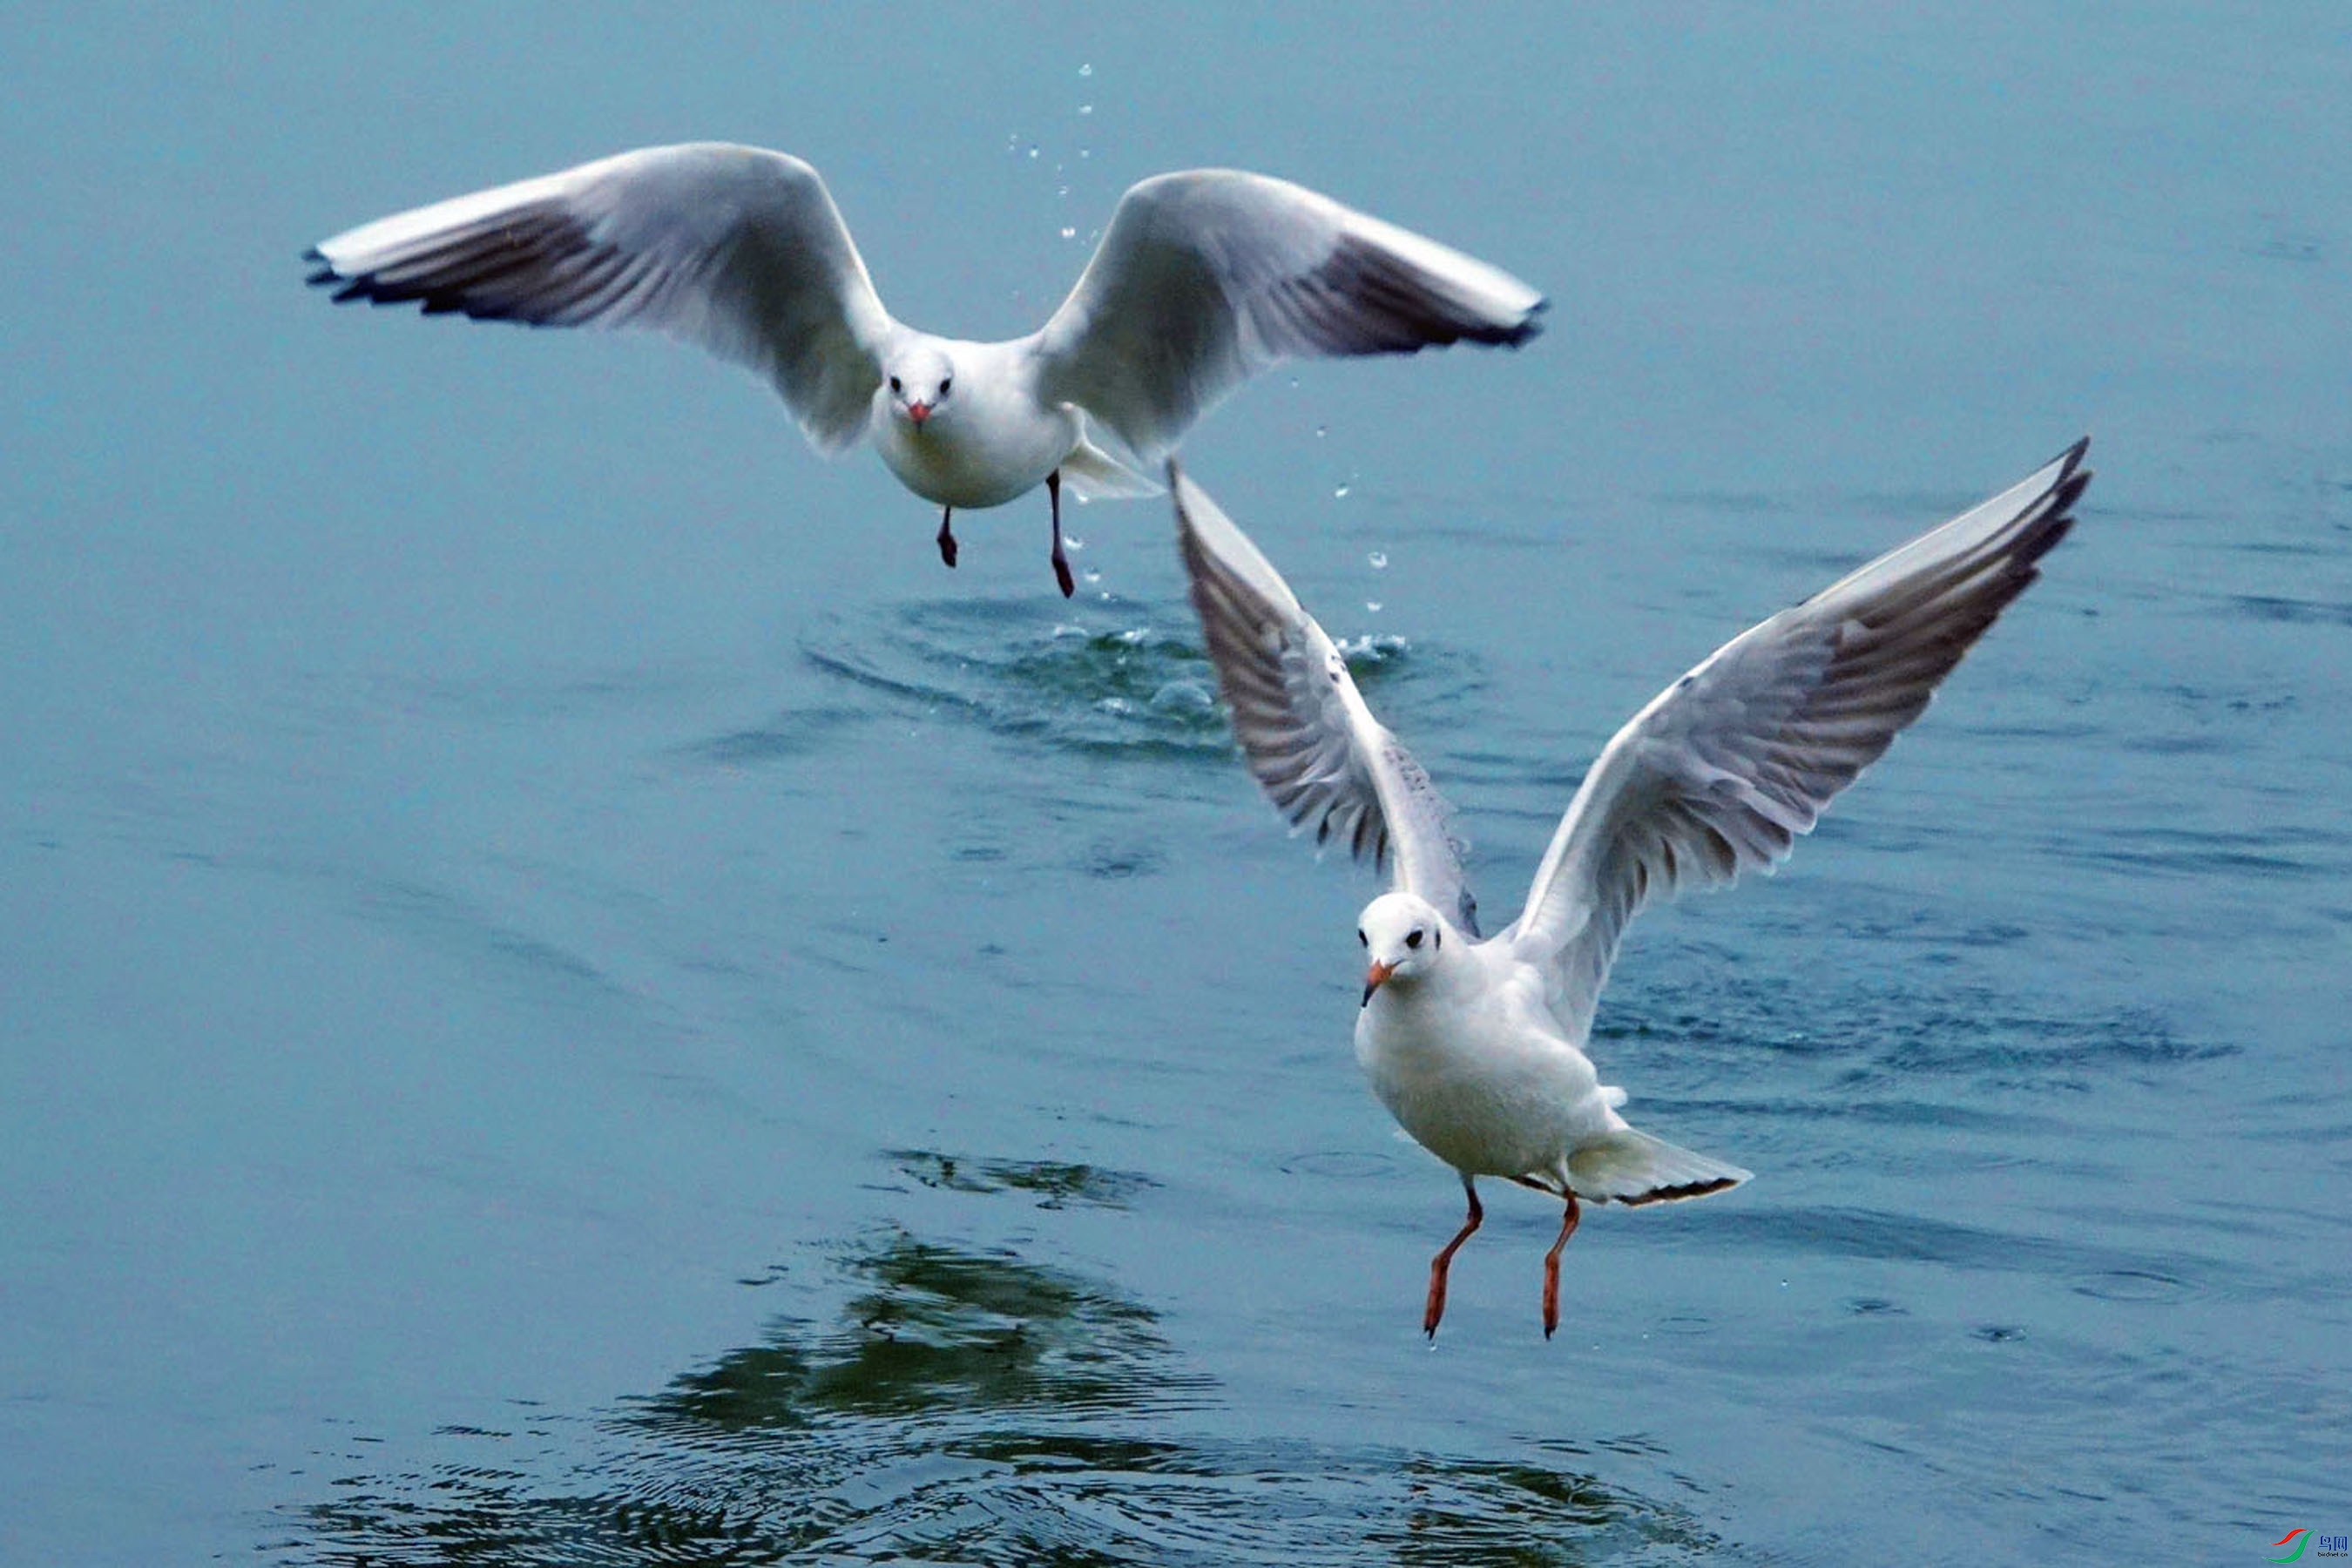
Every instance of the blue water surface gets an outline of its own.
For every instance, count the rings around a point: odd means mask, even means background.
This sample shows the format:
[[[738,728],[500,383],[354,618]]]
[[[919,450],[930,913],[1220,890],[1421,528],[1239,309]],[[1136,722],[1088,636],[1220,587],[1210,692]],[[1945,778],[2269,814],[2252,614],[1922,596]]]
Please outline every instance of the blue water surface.
[[[0,132],[10,190],[0,668],[0,1563],[1797,1563],[2256,1561],[2291,1528],[2345,1528],[2352,1239],[2352,37],[2334,6],[1414,7],[1379,1],[1276,9],[27,7],[12,18]],[[1460,807],[1484,905],[1507,915],[1590,756],[1636,706],[1729,635],[2092,435],[2098,477],[2047,574],[1780,876],[1643,918],[1601,1010],[1593,1051],[1643,1125],[1758,1173],[1706,1203],[1591,1214],[1569,1252],[1559,1336],[1537,1322],[1550,1205],[1497,1191],[1433,1349],[1417,1332],[1426,1260],[1459,1219],[1452,1174],[1396,1134],[1353,1068],[1354,911],[1379,884],[1286,835],[1232,755],[1160,500],[1075,510],[1080,596],[1053,594],[1042,497],[959,519],[963,564],[940,569],[930,513],[866,453],[822,462],[755,382],[656,339],[481,327],[330,305],[302,287],[304,246],[370,216],[630,146],[712,136],[790,149],[824,171],[894,312],[960,336],[1026,331],[1060,299],[1122,188],[1164,168],[1234,163],[1289,175],[1493,259],[1550,292],[1549,331],[1527,350],[1279,369],[1202,423],[1185,458],[1356,655],[1366,692]]]

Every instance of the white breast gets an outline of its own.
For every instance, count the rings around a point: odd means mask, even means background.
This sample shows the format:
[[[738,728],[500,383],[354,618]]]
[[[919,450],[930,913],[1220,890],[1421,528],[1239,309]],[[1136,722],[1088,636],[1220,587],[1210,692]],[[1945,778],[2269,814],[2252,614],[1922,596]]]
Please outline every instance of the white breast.
[[[1385,985],[1358,1016],[1356,1051],[1375,1092],[1411,1137],[1465,1173],[1506,1176],[1556,1171],[1577,1146],[1620,1123],[1612,1107],[1622,1097],[1599,1084],[1591,1062],[1582,1053],[1526,1016],[1507,988],[1475,984],[1440,993],[1425,985],[1410,990]]]
[[[955,385],[941,411],[919,428],[895,415],[887,387],[877,391],[874,424],[876,447],[893,473],[916,494],[943,505],[974,510],[1004,504],[1037,487],[1067,458],[1080,438],[1082,422],[1074,408],[1041,405],[1035,395],[1034,370],[1027,357],[1007,352],[1017,345],[955,342],[947,345],[955,365]]]

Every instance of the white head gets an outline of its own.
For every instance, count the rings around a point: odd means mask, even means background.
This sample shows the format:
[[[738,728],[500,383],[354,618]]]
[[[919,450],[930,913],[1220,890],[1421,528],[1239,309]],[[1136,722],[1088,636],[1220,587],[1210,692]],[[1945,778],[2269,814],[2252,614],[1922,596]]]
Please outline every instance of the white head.
[[[901,349],[885,363],[885,382],[877,398],[887,398],[887,410],[890,416],[919,429],[944,411],[954,387],[954,367],[946,352],[935,343],[919,342]]]
[[[1438,963],[1445,942],[1446,927],[1433,906],[1418,895],[1399,891],[1382,895],[1365,908],[1359,919],[1359,936],[1370,962],[1363,995],[1367,1005],[1375,990],[1392,982],[1409,985],[1419,981]]]

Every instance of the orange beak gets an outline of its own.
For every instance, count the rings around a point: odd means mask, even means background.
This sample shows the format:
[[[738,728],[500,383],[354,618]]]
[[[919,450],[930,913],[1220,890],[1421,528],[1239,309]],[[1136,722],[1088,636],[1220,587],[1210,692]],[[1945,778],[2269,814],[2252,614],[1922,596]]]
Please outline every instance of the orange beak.
[[[1368,968],[1361,1005],[1368,1005],[1374,992],[1392,975],[1395,966],[1387,963],[1374,963]]]
[[[918,427],[925,424],[931,413],[933,405],[917,400],[907,405],[908,416]]]

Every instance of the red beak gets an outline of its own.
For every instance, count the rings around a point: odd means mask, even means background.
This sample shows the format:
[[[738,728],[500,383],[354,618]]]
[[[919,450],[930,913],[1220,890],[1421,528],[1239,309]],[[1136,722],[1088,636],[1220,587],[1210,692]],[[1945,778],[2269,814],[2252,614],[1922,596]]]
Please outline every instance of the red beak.
[[[928,420],[932,411],[932,404],[917,401],[909,403],[907,406],[909,417],[919,427]]]
[[[1364,1005],[1368,1005],[1374,992],[1392,975],[1395,966],[1387,963],[1374,963],[1368,968],[1362,999]]]

